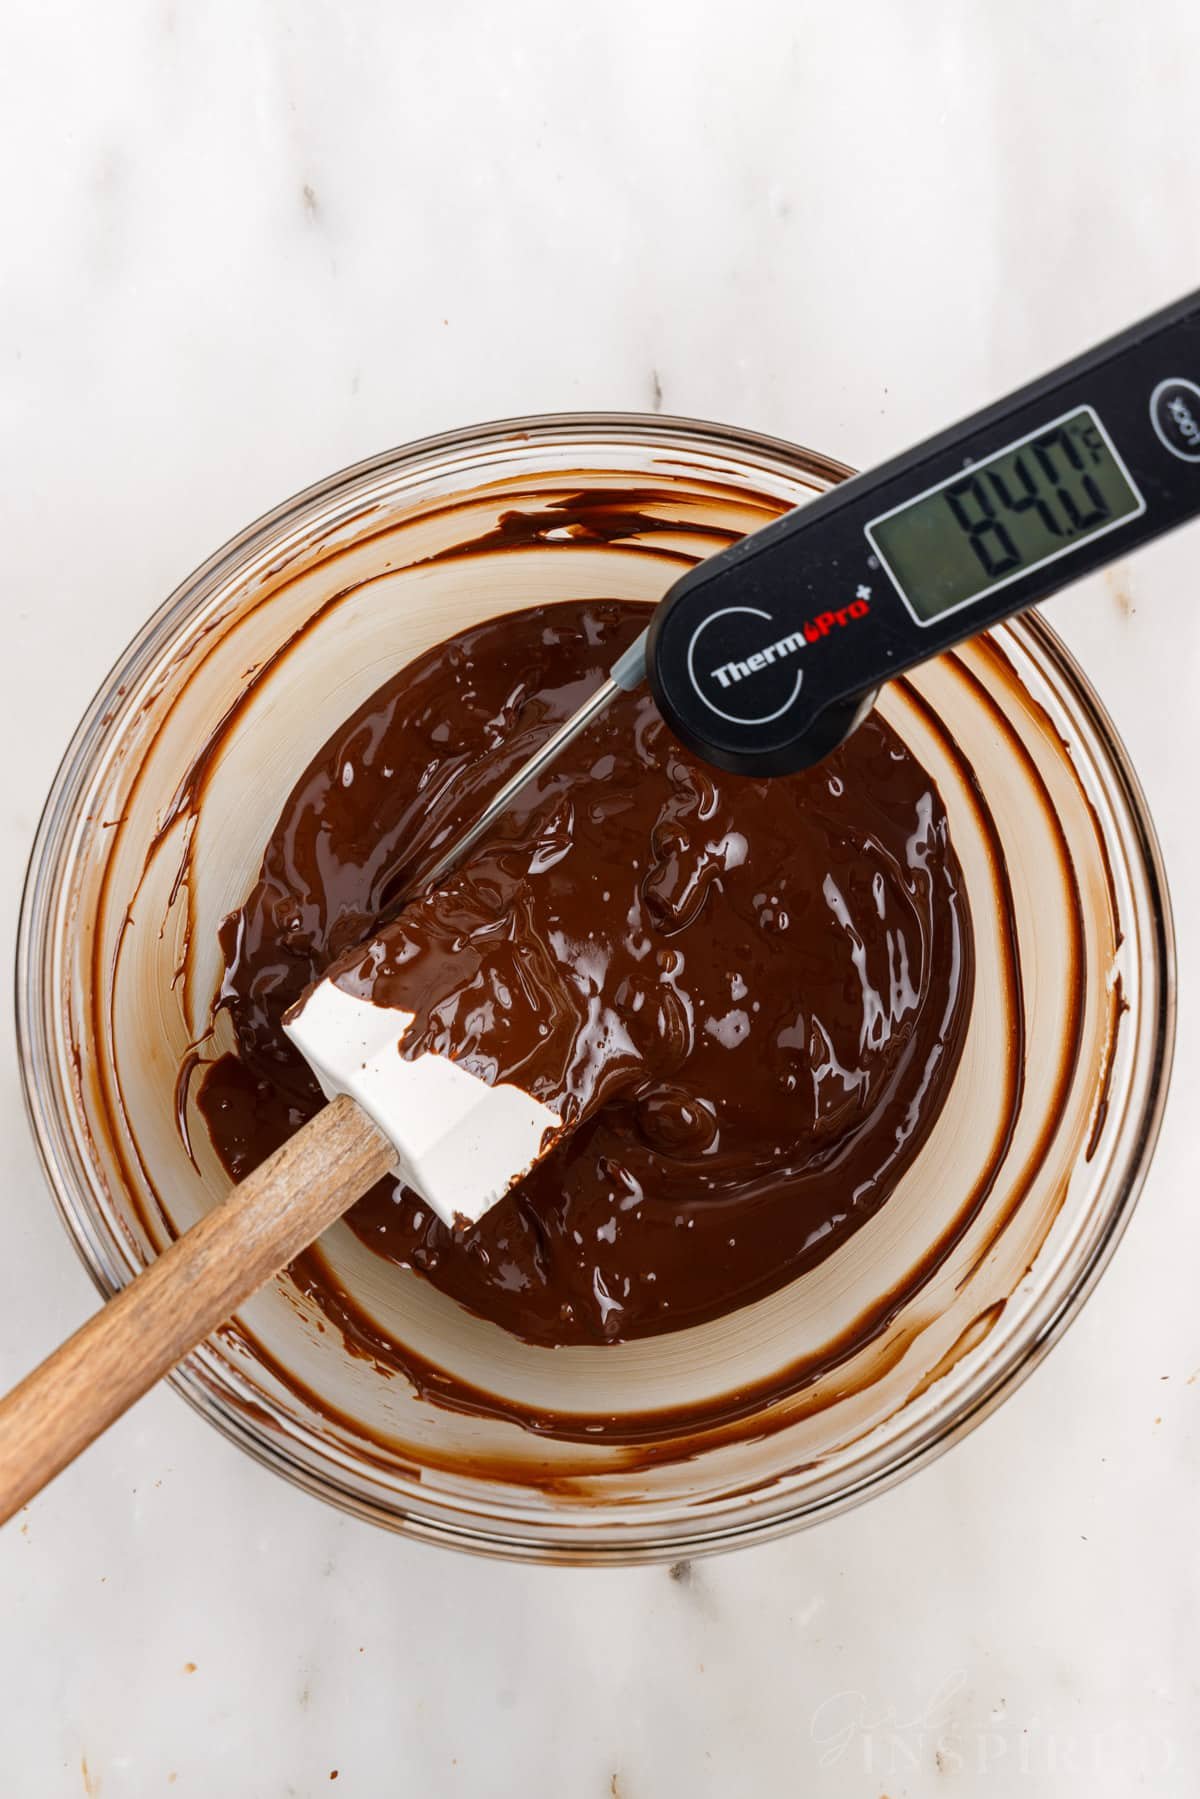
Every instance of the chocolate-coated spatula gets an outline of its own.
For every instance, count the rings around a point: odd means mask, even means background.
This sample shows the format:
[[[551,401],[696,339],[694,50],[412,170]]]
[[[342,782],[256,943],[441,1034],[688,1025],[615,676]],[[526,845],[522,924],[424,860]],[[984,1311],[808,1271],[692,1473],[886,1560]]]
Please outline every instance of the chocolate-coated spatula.
[[[877,469],[854,479],[690,570],[655,609],[648,631],[618,662],[601,688],[498,793],[427,878],[430,887],[442,879],[522,787],[622,689],[647,679],[669,727],[698,756],[728,770],[759,776],[788,773],[817,761],[853,730],[886,680],[1200,513],[1200,295],[1195,295]],[[9,1517],[143,1393],[321,1233],[378,1179],[397,1174],[452,1225],[477,1221],[568,1127],[556,1108],[511,1083],[486,1084],[446,1057],[402,1054],[413,1014],[356,997],[333,978],[318,983],[288,1020],[289,1034],[313,1067],[331,1103],[0,1402],[0,1522]]]

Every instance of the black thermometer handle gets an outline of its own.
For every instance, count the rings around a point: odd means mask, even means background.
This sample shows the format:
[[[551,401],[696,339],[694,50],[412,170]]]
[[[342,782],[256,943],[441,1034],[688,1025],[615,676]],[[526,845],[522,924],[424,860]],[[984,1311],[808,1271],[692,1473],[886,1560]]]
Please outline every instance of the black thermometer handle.
[[[1059,589],[1200,513],[1200,299],[1198,292],[874,470],[858,475],[692,569],[672,587],[653,615],[647,638],[647,671],[656,700],[673,733],[704,759],[731,771],[761,776],[787,773],[817,761],[854,729],[882,682]]]

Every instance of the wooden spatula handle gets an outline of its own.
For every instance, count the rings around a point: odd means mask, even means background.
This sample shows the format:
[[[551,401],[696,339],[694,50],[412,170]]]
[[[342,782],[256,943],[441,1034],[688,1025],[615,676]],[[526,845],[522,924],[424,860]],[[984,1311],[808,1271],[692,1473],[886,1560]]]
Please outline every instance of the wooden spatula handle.
[[[143,1394],[394,1166],[393,1148],[354,1101],[343,1097],[335,1100],[229,1194],[229,1198],[188,1231],[0,1401],[0,1524],[7,1520]]]

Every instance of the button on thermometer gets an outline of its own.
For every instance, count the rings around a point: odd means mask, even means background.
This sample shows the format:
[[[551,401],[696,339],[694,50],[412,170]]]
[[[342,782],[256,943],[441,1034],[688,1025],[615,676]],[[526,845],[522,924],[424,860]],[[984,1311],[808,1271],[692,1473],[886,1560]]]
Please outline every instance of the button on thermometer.
[[[1049,595],[1200,513],[1200,292],[1172,306],[892,460],[847,481],[693,568],[672,586],[655,611],[647,631],[616,664],[602,687],[501,790],[426,879],[444,875],[521,788],[619,692],[647,680],[671,731],[701,758],[724,769],[757,777],[787,774],[819,761],[856,728],[885,681]]]

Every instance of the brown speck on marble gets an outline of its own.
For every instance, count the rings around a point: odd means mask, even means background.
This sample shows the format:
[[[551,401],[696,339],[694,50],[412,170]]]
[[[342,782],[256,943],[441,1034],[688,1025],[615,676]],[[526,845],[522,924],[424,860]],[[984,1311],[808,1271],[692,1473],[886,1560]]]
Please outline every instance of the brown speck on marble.
[[[336,1781],[339,1776],[339,1770],[335,1769],[330,1771],[329,1778],[330,1781]]]
[[[693,1578],[693,1566],[691,1561],[685,1559],[671,1564],[669,1570],[671,1580],[685,1585],[690,1584]]]
[[[1132,618],[1136,613],[1136,607],[1131,594],[1124,583],[1113,580],[1111,584],[1115,603],[1120,614],[1127,619]]]
[[[315,218],[319,210],[319,200],[315,189],[310,183],[304,182],[302,189],[302,204],[305,212],[310,220]]]
[[[183,1671],[188,1674],[193,1673],[197,1671],[197,1665],[192,1661],[186,1661],[183,1666]]]
[[[84,1793],[92,1799],[101,1792],[101,1777],[90,1771],[86,1755],[80,1757],[80,1767]]]
[[[661,411],[664,397],[662,381],[657,367],[651,369],[652,406],[654,411]]]

